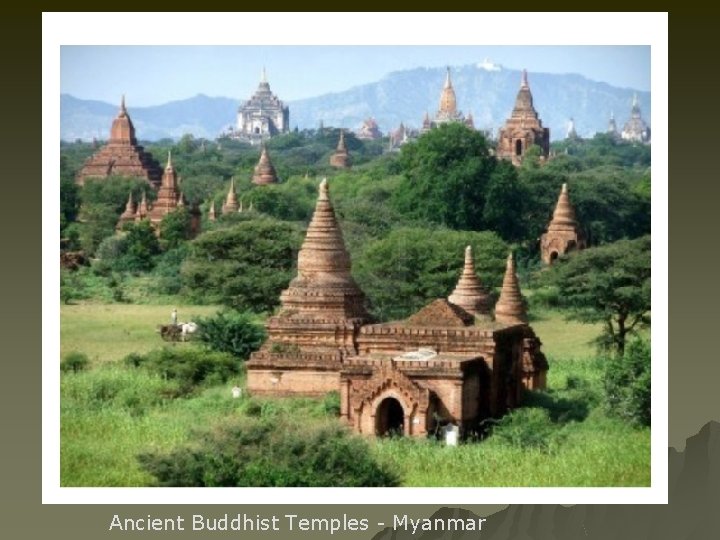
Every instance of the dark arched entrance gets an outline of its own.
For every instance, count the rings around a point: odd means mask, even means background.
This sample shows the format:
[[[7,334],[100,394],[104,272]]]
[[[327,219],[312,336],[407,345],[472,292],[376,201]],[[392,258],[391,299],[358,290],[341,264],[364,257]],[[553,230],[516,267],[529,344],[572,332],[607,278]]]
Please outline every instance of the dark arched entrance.
[[[515,153],[517,156],[521,156],[522,154],[522,141],[521,139],[517,139],[515,145]]]
[[[550,255],[550,262],[551,264],[555,262],[558,257],[558,252],[556,251],[552,251]]]
[[[402,435],[404,432],[404,411],[402,406],[398,400],[392,397],[388,397],[381,401],[376,411],[376,435],[380,436],[393,435]]]

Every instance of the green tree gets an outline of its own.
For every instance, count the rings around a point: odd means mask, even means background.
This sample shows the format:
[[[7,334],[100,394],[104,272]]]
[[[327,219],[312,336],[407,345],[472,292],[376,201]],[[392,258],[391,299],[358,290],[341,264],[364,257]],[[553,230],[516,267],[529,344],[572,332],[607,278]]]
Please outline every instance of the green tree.
[[[485,198],[485,205],[483,211],[483,219],[488,228],[496,232],[506,241],[520,241],[527,237],[524,215],[527,202],[527,191],[519,181],[516,169],[510,162],[504,161],[499,163],[491,176]]]
[[[609,413],[635,424],[649,426],[651,419],[651,349],[648,340],[636,339],[628,344],[626,354],[608,359],[604,377],[605,405]]]
[[[226,228],[220,228],[203,233],[190,243],[191,251],[181,268],[181,277],[185,290],[192,300],[201,303],[220,303],[236,308],[258,312],[269,311],[278,304],[280,292],[286,287],[293,276],[293,267],[302,239],[301,231],[294,225],[269,218],[258,218],[240,221]]]
[[[453,229],[478,230],[485,228],[481,209],[485,207],[485,195],[490,177],[496,166],[496,159],[489,155],[487,144],[482,134],[458,123],[449,123],[434,129],[420,137],[416,142],[402,147],[400,162],[404,180],[394,194],[393,203],[400,212],[425,222],[443,224]]]
[[[75,221],[79,212],[80,202],[78,186],[72,178],[62,178],[60,185],[60,201],[61,223],[61,231],[67,225]]]
[[[433,300],[448,296],[456,284],[463,266],[464,248],[468,245],[473,246],[476,269],[481,280],[489,290],[501,283],[507,255],[507,245],[493,232],[469,232],[440,229],[402,228],[393,230],[387,237],[368,243],[356,259],[354,273],[361,287],[369,297],[372,311],[382,320],[404,318]]]
[[[224,310],[211,317],[197,319],[199,330],[199,339],[211,350],[229,353],[243,360],[247,360],[251,353],[259,349],[266,337],[265,330],[254,315],[232,310]]]
[[[124,251],[117,262],[116,267],[117,270],[140,271],[147,271],[152,269],[155,262],[155,256],[160,253],[160,248],[158,240],[154,230],[150,222],[146,220],[139,221],[141,222],[128,224],[124,229],[126,235],[124,239]]]
[[[650,306],[651,244],[649,235],[633,240],[623,240],[610,244],[573,253],[569,256],[560,259],[546,274],[547,282],[558,288],[560,305],[569,309],[571,317],[583,322],[603,322],[605,327],[604,344],[617,352],[619,356],[623,355],[628,335],[650,322]]]
[[[186,241],[192,236],[190,215],[186,208],[180,208],[163,216],[159,229],[160,235],[160,245],[164,252],[176,248]]]

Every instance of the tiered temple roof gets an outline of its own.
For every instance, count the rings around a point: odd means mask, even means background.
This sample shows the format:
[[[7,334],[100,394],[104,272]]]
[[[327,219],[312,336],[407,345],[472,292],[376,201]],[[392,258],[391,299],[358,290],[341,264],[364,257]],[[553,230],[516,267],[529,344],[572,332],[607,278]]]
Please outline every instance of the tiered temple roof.
[[[157,198],[152,207],[149,213],[149,217],[152,223],[159,223],[165,215],[177,209],[181,196],[178,185],[178,179],[176,171],[172,163],[172,157],[170,152],[168,152],[168,160],[164,172],[161,185],[158,191]]]
[[[298,273],[289,286],[280,296],[284,313],[292,313],[294,317],[319,316],[325,319],[365,320],[369,318],[364,306],[364,296],[351,274],[351,262],[329,197],[327,180],[325,178],[320,185],[316,207],[303,244],[298,255]]]
[[[464,268],[455,289],[448,298],[449,302],[460,307],[470,314],[474,315],[485,320],[490,320],[491,307],[490,306],[490,298],[488,293],[483,286],[478,277],[475,270],[471,246],[467,246],[465,250],[465,255]]]
[[[125,99],[123,95],[118,115],[112,122],[109,142],[86,161],[75,180],[81,185],[89,178],[104,178],[112,175],[143,178],[155,187],[160,184],[162,171],[157,161],[138,144],[135,133],[135,129],[125,106]]]
[[[516,97],[515,104],[510,117],[499,131],[498,138],[497,157],[505,159],[509,159],[516,165],[520,164],[525,153],[533,144],[540,147],[542,156],[546,159],[549,155],[550,134],[548,128],[544,128],[533,103],[533,98],[527,78],[527,71],[523,69],[520,88]]]

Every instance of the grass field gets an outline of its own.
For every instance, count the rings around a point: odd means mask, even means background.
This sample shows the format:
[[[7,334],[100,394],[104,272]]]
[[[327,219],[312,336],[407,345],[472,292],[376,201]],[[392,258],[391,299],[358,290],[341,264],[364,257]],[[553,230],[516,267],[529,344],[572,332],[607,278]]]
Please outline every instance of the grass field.
[[[245,414],[249,397],[232,400],[230,389],[235,384],[243,385],[243,378],[203,389],[187,398],[167,398],[167,381],[146,372],[123,365],[119,360],[131,352],[142,353],[161,347],[198,347],[193,343],[170,345],[162,341],[156,331],[157,325],[168,322],[173,305],[106,305],[88,304],[61,307],[61,355],[74,350],[87,354],[92,363],[89,371],[61,376],[61,481],[63,486],[132,486],[153,485],[154,479],[138,465],[137,455],[149,451],[168,452],[180,446],[194,444],[198,429],[211,427]],[[370,450],[377,460],[398,473],[405,486],[626,486],[649,485],[650,429],[635,429],[606,416],[598,406],[603,364],[594,358],[593,341],[601,327],[565,321],[561,313],[547,312],[532,322],[550,364],[548,391],[540,396],[540,405],[560,417],[553,420],[552,442],[545,448],[518,448],[491,437],[481,443],[467,443],[451,449],[429,440],[388,439],[370,442]],[[262,400],[260,415],[281,415],[302,422],[327,421],[327,414],[315,399]],[[180,320],[213,314],[217,307],[178,307]]]
[[[87,304],[61,306],[60,318],[61,326],[61,342],[60,347],[61,357],[72,351],[78,351],[87,355],[93,363],[113,361],[119,360],[132,352],[145,353],[164,344],[157,331],[157,327],[162,324],[169,324],[171,312],[176,305]],[[178,321],[188,321],[200,316],[210,316],[218,310],[217,306],[178,306]]]

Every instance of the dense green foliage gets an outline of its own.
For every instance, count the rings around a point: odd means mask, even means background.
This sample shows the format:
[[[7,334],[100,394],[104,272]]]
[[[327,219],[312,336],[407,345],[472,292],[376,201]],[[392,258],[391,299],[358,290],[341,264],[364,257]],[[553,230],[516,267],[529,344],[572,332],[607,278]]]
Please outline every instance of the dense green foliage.
[[[393,203],[399,212],[424,222],[444,225],[453,229],[482,230],[486,226],[481,210],[485,205],[485,194],[496,166],[496,160],[490,156],[485,139],[480,132],[474,131],[459,123],[452,123],[443,125],[425,134],[414,143],[402,147],[400,165],[403,172],[403,181],[393,196]]]
[[[604,379],[604,385],[607,409],[611,414],[629,422],[649,427],[651,420],[651,355],[650,344],[645,340],[637,339],[630,342],[623,356],[615,356],[608,359]]]
[[[202,234],[191,243],[191,251],[181,268],[182,281],[189,298],[198,303],[220,303],[233,307],[259,312],[272,310],[278,303],[280,292],[287,286],[293,274],[292,270],[302,238],[300,231],[291,224],[268,218],[260,218],[245,220],[226,228],[219,228]]]
[[[248,313],[239,312],[232,310],[224,310],[211,317],[201,318],[196,321],[199,326],[199,338],[209,349],[221,352],[229,353],[243,360],[248,359],[251,353],[257,350],[267,337],[263,326],[259,324],[255,316]]]
[[[602,343],[622,355],[628,335],[649,324],[650,313],[651,259],[650,252],[651,244],[649,235],[633,240],[623,240],[610,244],[573,253],[566,257],[561,257],[544,276],[546,283],[557,288],[559,305],[567,309],[571,316],[581,321],[593,322],[602,321],[606,327]]]
[[[200,384],[218,384],[227,381],[230,377],[237,376],[241,370],[241,365],[236,358],[227,353],[203,351],[191,349],[163,348],[152,351],[146,355],[134,354],[128,355],[124,360],[126,365],[138,368],[143,368],[153,373],[160,375],[163,379],[176,381],[179,386],[179,391],[184,394],[192,393]]]
[[[477,272],[484,284],[490,289],[501,284],[508,247],[492,232],[467,232],[438,229],[403,228],[394,230],[385,237],[367,244],[357,259],[354,271],[359,284],[369,297],[373,313],[382,320],[403,318],[436,298],[448,296],[456,284],[463,266],[464,250],[467,245],[473,246]]]
[[[301,424],[274,419],[273,421],[237,421],[204,435],[199,445],[179,449],[167,454],[143,454],[139,456],[140,464],[158,479],[160,486],[204,486],[297,487],[373,487],[397,485],[398,479],[390,470],[377,464],[370,454],[367,442],[356,436],[352,436],[335,424],[307,426]]]

